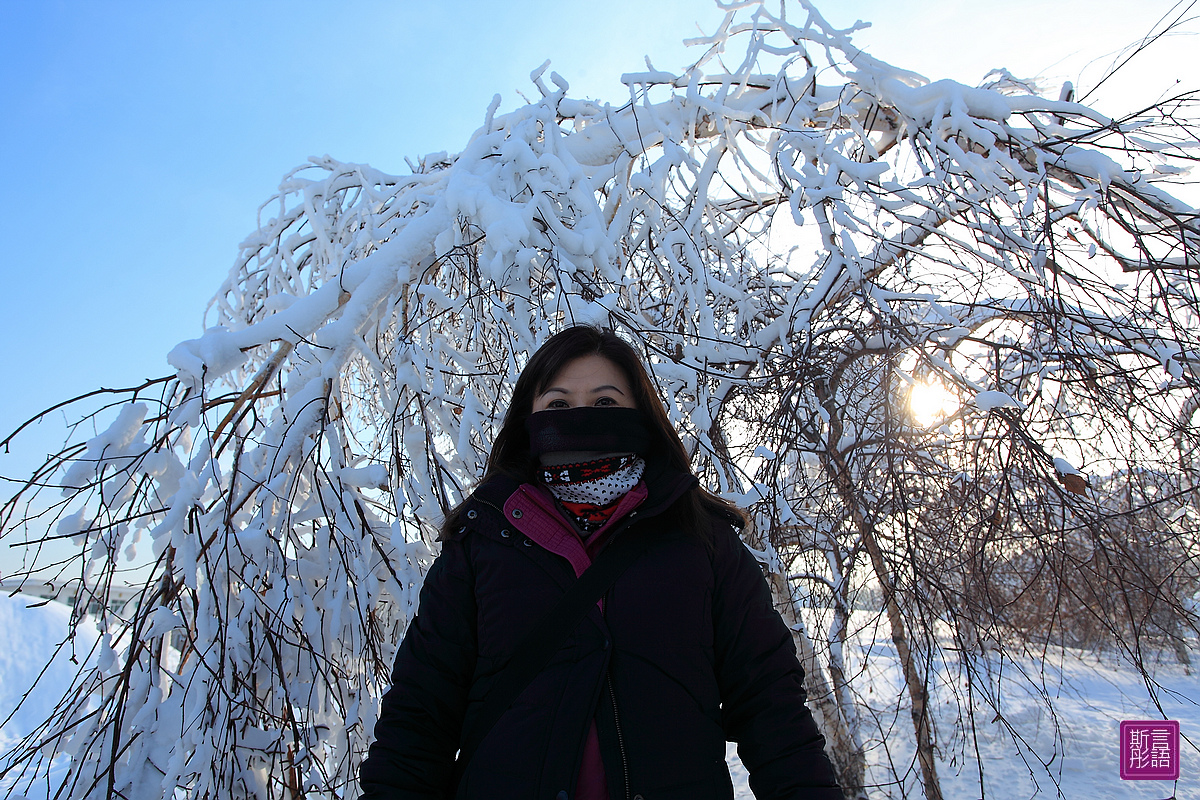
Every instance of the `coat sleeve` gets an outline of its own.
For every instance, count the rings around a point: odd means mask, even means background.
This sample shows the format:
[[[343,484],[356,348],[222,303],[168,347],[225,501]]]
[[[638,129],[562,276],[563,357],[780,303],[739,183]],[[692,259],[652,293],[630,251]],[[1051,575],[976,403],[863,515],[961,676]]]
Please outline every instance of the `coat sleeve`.
[[[739,755],[748,771],[750,786],[758,800],[842,800],[830,760],[824,750],[825,741],[805,703],[804,673],[797,659],[790,631],[772,604],[770,591],[759,565],[731,528],[721,523],[715,532],[713,615],[716,674],[722,700],[722,723],[728,739],[737,743]]]
[[[375,739],[358,773],[363,800],[442,800],[449,792],[477,650],[475,585],[463,541],[452,539],[445,542],[442,551],[427,574],[420,594],[418,610],[399,647],[392,675],[392,685],[382,700],[381,713],[375,727]]]

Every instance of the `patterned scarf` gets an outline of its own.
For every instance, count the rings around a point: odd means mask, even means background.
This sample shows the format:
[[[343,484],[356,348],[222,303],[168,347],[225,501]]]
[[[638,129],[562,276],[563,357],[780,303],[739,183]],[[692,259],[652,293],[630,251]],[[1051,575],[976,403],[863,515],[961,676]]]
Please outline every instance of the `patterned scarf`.
[[[623,497],[641,480],[646,463],[636,454],[626,454],[589,461],[542,467],[540,471],[541,478],[586,536],[596,531],[607,522]]]

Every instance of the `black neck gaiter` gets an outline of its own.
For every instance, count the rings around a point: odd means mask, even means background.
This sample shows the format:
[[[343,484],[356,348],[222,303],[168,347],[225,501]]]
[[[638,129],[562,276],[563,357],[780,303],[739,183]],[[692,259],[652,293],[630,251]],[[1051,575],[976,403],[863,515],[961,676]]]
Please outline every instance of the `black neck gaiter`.
[[[590,451],[606,453],[632,453],[645,455],[649,449],[651,438],[645,418],[640,410],[634,408],[586,406],[560,410],[546,410],[531,414],[524,423],[529,434],[531,455],[537,458],[546,453],[568,451]]]

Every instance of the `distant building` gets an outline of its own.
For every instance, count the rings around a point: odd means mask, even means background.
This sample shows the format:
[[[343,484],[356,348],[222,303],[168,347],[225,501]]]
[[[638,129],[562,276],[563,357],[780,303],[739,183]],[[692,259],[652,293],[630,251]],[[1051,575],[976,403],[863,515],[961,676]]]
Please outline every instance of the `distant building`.
[[[34,578],[6,577],[0,580],[0,590],[6,595],[21,595],[31,599],[36,598],[46,601],[56,601],[75,608],[80,596],[81,581],[77,578],[57,582]],[[107,590],[107,609],[111,612],[120,614],[132,603],[136,603],[140,587],[126,585],[116,585]],[[105,599],[92,590],[86,590],[86,606],[83,610],[88,616],[99,616],[105,609]]]

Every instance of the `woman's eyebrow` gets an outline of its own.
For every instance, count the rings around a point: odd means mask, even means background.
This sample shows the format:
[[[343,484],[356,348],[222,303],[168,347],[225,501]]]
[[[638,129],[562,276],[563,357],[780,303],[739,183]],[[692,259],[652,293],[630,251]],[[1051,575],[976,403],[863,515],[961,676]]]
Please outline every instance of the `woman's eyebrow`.
[[[612,385],[603,385],[590,390],[590,394],[610,390],[614,391],[623,396],[626,394],[617,387]],[[557,392],[563,394],[569,394],[569,391],[560,387],[548,387],[542,391],[539,396],[543,396],[552,392]]]

